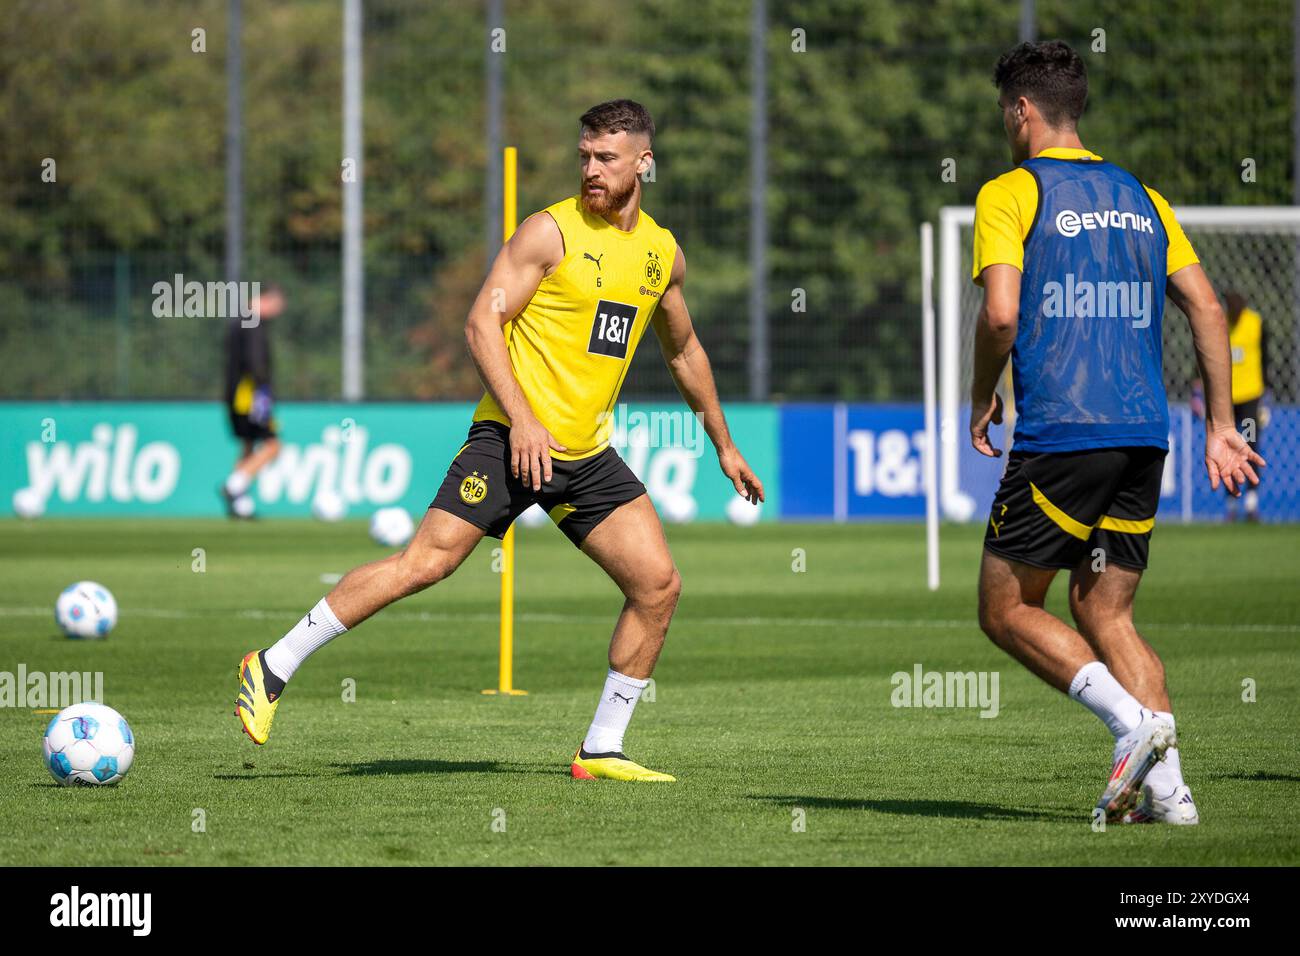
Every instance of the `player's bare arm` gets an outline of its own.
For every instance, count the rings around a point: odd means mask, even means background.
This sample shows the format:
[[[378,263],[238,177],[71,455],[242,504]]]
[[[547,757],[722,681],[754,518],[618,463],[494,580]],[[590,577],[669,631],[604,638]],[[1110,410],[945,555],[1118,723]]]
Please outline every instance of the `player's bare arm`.
[[[509,417],[512,474],[536,490],[552,478],[551,450],[565,450],[539,422],[514,376],[506,346],[503,328],[531,299],[543,278],[560,263],[564,255],[563,235],[549,214],[540,213],[528,218],[500,251],[469,313],[466,325],[468,347],[484,385]]]
[[[1008,264],[993,264],[983,270],[984,298],[975,327],[975,344],[971,400],[972,404],[970,429],[973,448],[988,457],[999,457],[1002,451],[993,447],[988,436],[989,425],[1002,423],[1002,403],[996,389],[1015,341],[1018,327],[1021,275],[1020,269]]]
[[[1264,459],[1251,448],[1235,427],[1231,394],[1231,361],[1227,321],[1212,286],[1200,265],[1194,262],[1169,276],[1168,295],[1189,319],[1203,386],[1207,429],[1205,462],[1212,489],[1217,490],[1221,479],[1230,493],[1239,497],[1247,481],[1257,485],[1259,480],[1253,466],[1266,464]]]
[[[669,284],[655,313],[653,325],[669,370],[681,395],[693,412],[697,414],[717,451],[721,470],[732,482],[737,492],[755,505],[764,500],[763,486],[732,441],[720,403],[709,359],[693,328],[683,292],[686,272],[685,256],[678,246]]]

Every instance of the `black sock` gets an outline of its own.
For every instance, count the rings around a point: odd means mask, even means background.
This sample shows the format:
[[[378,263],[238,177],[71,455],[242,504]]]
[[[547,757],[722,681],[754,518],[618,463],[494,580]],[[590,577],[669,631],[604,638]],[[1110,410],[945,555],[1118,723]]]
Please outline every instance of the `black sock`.
[[[580,746],[579,756],[583,759],[615,758],[625,760],[630,759],[622,752],[609,752],[596,754],[590,753],[585,750],[585,740],[584,745]]]
[[[287,683],[282,680],[270,670],[265,659],[265,649],[258,653],[262,670],[265,689],[268,699],[273,702],[281,695]]]

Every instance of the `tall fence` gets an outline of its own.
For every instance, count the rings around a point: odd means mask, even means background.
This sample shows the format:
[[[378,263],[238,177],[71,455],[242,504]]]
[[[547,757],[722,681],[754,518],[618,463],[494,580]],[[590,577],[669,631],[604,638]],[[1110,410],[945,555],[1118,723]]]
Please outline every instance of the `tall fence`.
[[[616,5],[590,0],[504,0],[501,48],[492,53],[488,4],[449,0],[368,0],[364,3],[365,395],[381,399],[470,399],[479,387],[463,347],[463,318],[483,276],[488,242],[487,56],[501,57],[503,141],[520,149],[520,213],[536,210],[576,190],[577,116],[599,100],[625,95],[645,102],[659,123],[654,181],[646,183],[645,207],[676,235],[689,260],[688,301],[726,399],[746,399],[750,392],[752,7],[748,0],[670,0]],[[0,339],[7,362],[0,398],[211,398],[221,390],[221,323],[154,315],[154,284],[180,274],[203,282],[223,278],[227,20],[224,0],[18,4],[0,22]],[[1020,34],[1020,4],[1003,0],[769,2],[765,30],[767,276],[760,293],[770,340],[771,399],[918,400],[921,392],[917,226],[942,207],[972,203],[981,183],[1009,167],[990,68]],[[1037,36],[1068,39],[1088,62],[1093,92],[1081,134],[1096,151],[1133,169],[1178,205],[1269,205],[1292,201],[1292,4],[1283,0],[1250,3],[1037,0]],[[288,307],[272,328],[277,394],[283,398],[332,399],[341,394],[342,3],[335,0],[243,5],[245,276],[285,288]],[[652,341],[646,341],[627,381],[628,396],[663,397],[674,391]]]

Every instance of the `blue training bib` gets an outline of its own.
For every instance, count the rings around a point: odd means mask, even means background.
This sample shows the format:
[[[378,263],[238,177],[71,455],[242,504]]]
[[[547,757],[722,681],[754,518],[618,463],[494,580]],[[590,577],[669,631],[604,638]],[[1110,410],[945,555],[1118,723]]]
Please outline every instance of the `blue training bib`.
[[[1166,291],[1167,236],[1157,210],[1141,183],[1130,173],[1108,162],[1035,158],[1021,164],[1035,177],[1040,197],[1025,247],[1018,331],[1012,355],[1017,418],[1015,440],[1017,450],[1055,452],[1119,446],[1168,447],[1169,416],[1162,371],[1162,324]]]

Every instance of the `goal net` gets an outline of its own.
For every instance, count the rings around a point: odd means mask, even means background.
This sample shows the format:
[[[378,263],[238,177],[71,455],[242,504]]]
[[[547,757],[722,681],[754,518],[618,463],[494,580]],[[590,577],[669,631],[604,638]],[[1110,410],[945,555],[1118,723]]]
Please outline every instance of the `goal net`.
[[[1267,335],[1266,401],[1260,416],[1259,451],[1268,460],[1259,491],[1260,514],[1264,521],[1300,521],[1300,407],[1300,207],[1184,207],[1174,210],[1221,300],[1227,291],[1236,291],[1261,315]],[[978,456],[969,445],[968,430],[974,327],[983,292],[971,280],[974,207],[943,207],[938,230],[939,327],[938,350],[940,464],[939,499],[946,519],[983,521],[1005,463]],[[1193,388],[1198,375],[1188,322],[1180,310],[1167,301],[1164,317],[1164,370],[1171,415],[1170,449],[1163,482],[1160,516],[1188,521],[1221,519],[1227,509],[1224,494],[1211,492],[1203,466],[1204,424],[1192,409]],[[1011,429],[996,444],[1007,451]],[[1005,379],[1003,398],[1011,403]]]

